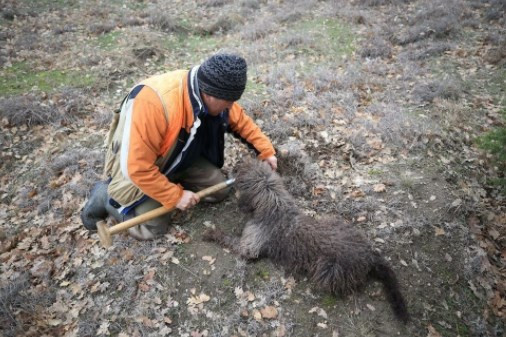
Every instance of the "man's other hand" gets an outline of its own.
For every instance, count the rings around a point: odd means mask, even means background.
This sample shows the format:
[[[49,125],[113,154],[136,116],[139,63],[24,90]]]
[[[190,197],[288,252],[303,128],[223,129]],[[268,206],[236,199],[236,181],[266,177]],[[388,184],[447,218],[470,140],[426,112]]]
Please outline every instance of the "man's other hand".
[[[267,158],[264,161],[268,163],[274,172],[275,171],[277,170],[277,157],[275,156],[271,156]]]
[[[191,191],[187,190],[184,190],[181,198],[177,204],[176,207],[177,208],[184,211],[194,206],[200,201],[200,197],[195,193]]]

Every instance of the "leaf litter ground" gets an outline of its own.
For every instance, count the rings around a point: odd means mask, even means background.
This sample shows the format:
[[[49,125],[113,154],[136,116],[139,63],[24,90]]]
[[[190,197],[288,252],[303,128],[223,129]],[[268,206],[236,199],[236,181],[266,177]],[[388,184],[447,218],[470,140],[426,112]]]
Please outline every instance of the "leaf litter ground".
[[[1,246],[0,317],[2,334],[34,336],[141,336],[145,335],[216,336],[501,336],[504,332],[505,288],[505,196],[487,180],[505,174],[474,146],[475,137],[501,122],[500,115],[504,105],[504,14],[500,1],[355,1],[348,4],[330,1],[190,1],[126,2],[122,4],[98,0],[77,5],[64,1],[2,1],[0,62],[2,69],[0,108],[2,124],[0,231]],[[273,140],[280,156],[280,171],[301,209],[314,217],[336,213],[357,224],[392,263],[406,295],[413,320],[405,327],[396,322],[378,284],[370,284],[363,293],[342,299],[318,291],[303,278],[293,278],[266,260],[247,264],[225,250],[200,240],[203,229],[215,226],[239,233],[243,222],[233,195],[218,205],[200,205],[190,212],[173,214],[174,231],[159,240],[140,243],[124,235],[115,236],[113,249],[102,249],[95,234],[82,229],[78,216],[92,183],[101,178],[104,139],[110,115],[132,83],[157,72],[193,66],[220,49],[242,53],[249,62],[249,86],[241,104]],[[225,169],[231,175],[235,164],[249,153],[230,138]]]

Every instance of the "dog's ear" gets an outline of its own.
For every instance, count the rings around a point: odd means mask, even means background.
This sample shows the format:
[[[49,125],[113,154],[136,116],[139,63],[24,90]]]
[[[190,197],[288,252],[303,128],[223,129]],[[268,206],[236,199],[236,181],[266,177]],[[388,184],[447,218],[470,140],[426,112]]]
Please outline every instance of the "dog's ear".
[[[255,202],[254,204],[253,198],[254,196],[246,191],[243,191],[239,193],[238,200],[238,206],[241,211],[242,212],[248,214],[254,213],[255,208],[254,207]]]
[[[286,205],[291,199],[287,193],[281,181],[280,177],[269,168],[269,171],[261,177],[260,182],[255,190],[245,197],[249,199],[251,211],[257,216],[263,217],[268,216],[269,217],[280,210],[280,208]]]

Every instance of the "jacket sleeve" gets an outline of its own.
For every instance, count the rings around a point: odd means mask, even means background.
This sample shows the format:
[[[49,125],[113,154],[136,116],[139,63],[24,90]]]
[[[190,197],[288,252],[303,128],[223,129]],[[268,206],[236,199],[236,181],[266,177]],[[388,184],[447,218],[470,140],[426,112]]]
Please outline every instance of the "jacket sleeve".
[[[258,158],[262,160],[274,155],[275,155],[274,147],[269,139],[260,129],[249,116],[247,116],[243,109],[238,103],[234,103],[229,112],[229,121],[232,131],[242,139],[256,149],[258,153]]]
[[[148,196],[156,200],[167,208],[171,208],[175,206],[182,196],[183,192],[182,187],[169,181],[166,176],[161,173],[155,162],[160,155],[161,147],[168,128],[163,107],[159,98],[153,90],[145,86],[133,101],[130,123],[126,123],[124,132],[129,136],[123,138],[122,147],[127,145],[127,149],[121,153],[122,169],[123,176],[128,179]]]

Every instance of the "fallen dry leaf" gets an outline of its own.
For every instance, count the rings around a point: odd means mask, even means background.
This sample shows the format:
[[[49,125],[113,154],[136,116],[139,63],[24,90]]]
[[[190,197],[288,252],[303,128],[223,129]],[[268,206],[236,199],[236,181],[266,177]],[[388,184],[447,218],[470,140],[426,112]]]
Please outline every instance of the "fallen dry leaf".
[[[202,303],[207,302],[211,299],[210,298],[207,294],[202,293],[197,296],[191,296],[191,297],[187,299],[187,304],[191,306],[194,306]]]
[[[255,320],[260,321],[262,320],[262,316],[259,310],[256,309],[252,311],[254,312],[252,313]]]
[[[352,191],[351,196],[356,199],[361,198],[365,196],[365,193],[361,190],[357,190],[359,189]]]
[[[496,240],[500,237],[500,233],[496,230],[494,229],[490,229],[489,232],[490,236],[495,240]]]
[[[442,337],[442,335],[438,332],[436,330],[430,323],[427,328],[429,332],[427,336],[428,337]]]
[[[323,329],[327,329],[328,327],[329,326],[325,323],[321,322],[317,324],[318,327]]]
[[[203,255],[202,260],[207,261],[210,265],[214,264],[214,263],[216,260],[217,259],[211,256],[204,256]]]
[[[309,313],[317,313],[317,315],[322,317],[326,319],[328,319],[328,316],[324,309],[318,307],[314,307],[307,312]]]
[[[445,235],[445,233],[444,229],[438,227],[434,227],[435,229],[435,236],[440,236]]]
[[[260,310],[260,312],[262,317],[266,319],[274,319],[278,316],[278,312],[276,308],[272,306],[267,306]]]
[[[104,321],[100,326],[97,332],[97,335],[110,335],[110,333],[108,329],[110,324],[109,321]]]
[[[286,329],[285,325],[281,324],[276,330],[276,337],[284,337],[286,334]]]
[[[385,192],[386,190],[386,186],[383,184],[377,184],[373,186],[373,187],[374,192],[380,193],[381,192]]]

